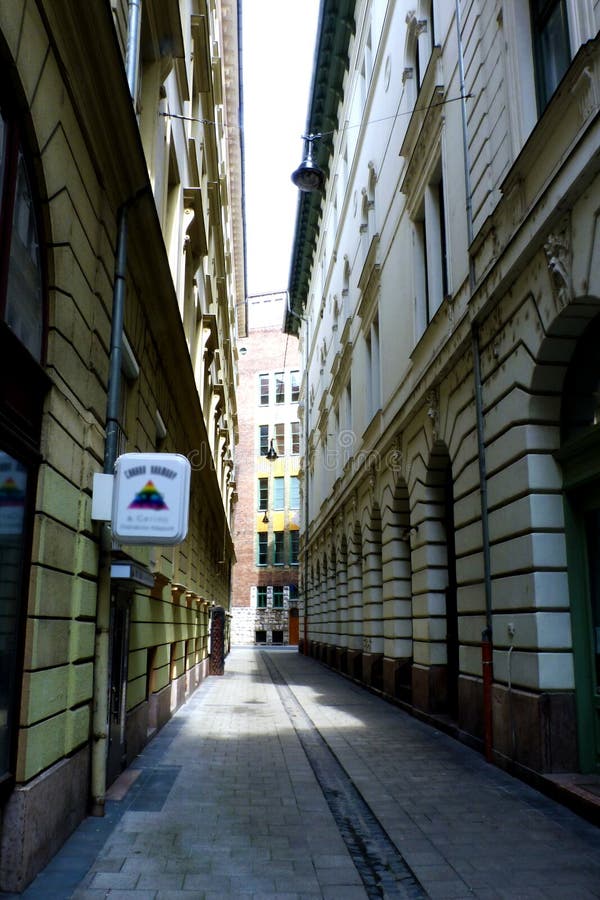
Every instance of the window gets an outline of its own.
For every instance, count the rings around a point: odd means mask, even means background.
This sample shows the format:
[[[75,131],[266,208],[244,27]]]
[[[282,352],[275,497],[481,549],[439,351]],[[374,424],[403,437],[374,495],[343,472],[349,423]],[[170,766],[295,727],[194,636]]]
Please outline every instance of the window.
[[[289,508],[292,509],[300,509],[300,488],[298,476],[290,476],[290,485]]]
[[[261,511],[266,511],[268,508],[268,478],[258,478],[258,509]]]
[[[284,531],[274,531],[274,565],[283,565],[284,561]]]
[[[283,586],[273,586],[273,608],[283,608],[284,593]]]
[[[294,370],[290,372],[291,384],[291,402],[293,403],[298,402],[300,393],[299,371]]]
[[[445,214],[444,190],[440,167],[438,163],[437,173],[427,186],[413,223],[414,245],[415,313],[416,339],[419,339],[449,292]]]
[[[260,455],[264,455],[268,452],[269,446],[269,434],[268,425],[259,425],[259,451]]]
[[[285,380],[283,372],[276,372],[275,375],[275,404],[283,404],[285,401]]]
[[[300,455],[300,421],[296,421],[291,423],[291,453],[294,455]]]
[[[259,405],[264,406],[269,405],[269,374],[260,374],[259,377]]]
[[[263,609],[267,607],[267,590],[266,586],[257,586],[257,608]]]
[[[299,531],[295,530],[290,532],[290,565],[298,565],[299,549]]]
[[[374,416],[379,409],[381,404],[380,399],[380,369],[379,346],[379,332],[378,317],[376,316],[370,327],[369,331],[366,337],[367,365],[367,373],[368,377],[367,388],[367,402],[370,419]]]
[[[15,752],[21,687],[22,623],[27,604],[28,570],[31,535],[32,501],[35,491],[43,405],[49,382],[40,364],[43,360],[45,337],[45,297],[40,234],[34,192],[29,170],[26,149],[20,142],[18,125],[4,105],[0,103],[0,321],[0,355],[3,387],[0,399],[0,679],[0,793],[14,785]]]
[[[258,553],[257,564],[260,566],[264,566],[268,564],[268,532],[258,532]]]
[[[275,426],[275,442],[276,448],[278,455],[285,455],[285,423],[277,423]]]
[[[532,0],[530,5],[536,89],[538,112],[542,113],[570,64],[570,43],[566,4],[565,0]]]
[[[273,510],[283,510],[285,506],[284,487],[284,477],[273,477]]]

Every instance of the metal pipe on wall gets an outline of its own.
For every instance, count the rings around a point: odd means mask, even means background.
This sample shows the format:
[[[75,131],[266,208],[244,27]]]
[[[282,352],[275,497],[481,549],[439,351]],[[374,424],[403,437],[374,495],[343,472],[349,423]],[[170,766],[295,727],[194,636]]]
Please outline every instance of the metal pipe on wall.
[[[91,771],[90,776],[91,814],[103,817],[105,808],[106,778],[109,720],[108,692],[110,638],[111,571],[112,540],[110,526],[103,522],[100,538],[94,665]],[[121,393],[121,363],[126,281],[128,228],[127,218],[130,201],[125,201],[118,210],[109,361],[109,378],[106,414],[106,431],[103,472],[113,475],[118,445],[118,422]],[[141,0],[128,0],[128,28],[126,54],[126,71],[129,91],[134,104],[137,90],[141,25]]]

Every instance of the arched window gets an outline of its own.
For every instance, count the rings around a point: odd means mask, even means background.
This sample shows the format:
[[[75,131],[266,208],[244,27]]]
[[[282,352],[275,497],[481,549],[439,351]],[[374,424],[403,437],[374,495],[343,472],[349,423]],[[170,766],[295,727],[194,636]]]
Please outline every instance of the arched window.
[[[13,783],[21,676],[20,665],[28,579],[27,575],[33,516],[33,501],[38,464],[43,401],[49,382],[41,366],[45,350],[45,293],[36,204],[20,123],[0,96],[0,791],[10,790]]]

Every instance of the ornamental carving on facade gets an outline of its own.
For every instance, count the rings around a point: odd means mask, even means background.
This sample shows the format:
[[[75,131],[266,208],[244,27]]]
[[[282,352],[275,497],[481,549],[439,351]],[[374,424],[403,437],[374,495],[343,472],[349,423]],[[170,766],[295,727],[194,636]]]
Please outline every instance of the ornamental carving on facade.
[[[550,233],[545,241],[544,246],[555,301],[558,308],[562,309],[568,304],[572,297],[571,278],[571,251],[569,230],[567,226],[560,232]]]
[[[428,403],[427,415],[431,421],[432,439],[437,442],[439,430],[439,399],[437,390],[433,389],[427,393],[427,405]]]

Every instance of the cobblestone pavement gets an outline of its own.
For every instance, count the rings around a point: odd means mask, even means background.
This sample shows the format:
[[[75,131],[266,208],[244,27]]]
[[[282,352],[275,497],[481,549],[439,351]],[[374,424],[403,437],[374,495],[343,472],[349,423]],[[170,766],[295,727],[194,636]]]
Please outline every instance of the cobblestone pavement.
[[[235,648],[227,658],[224,676],[208,678],[123,775],[124,797],[109,801],[105,819],[87,819],[23,895],[26,900],[218,900],[245,898],[351,900],[374,897],[485,898],[489,900],[583,900],[600,896],[600,829],[489,764],[480,755],[291,648]]]

